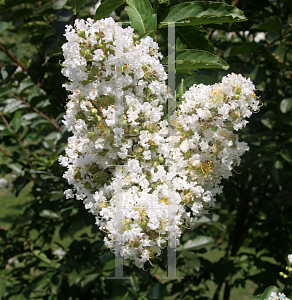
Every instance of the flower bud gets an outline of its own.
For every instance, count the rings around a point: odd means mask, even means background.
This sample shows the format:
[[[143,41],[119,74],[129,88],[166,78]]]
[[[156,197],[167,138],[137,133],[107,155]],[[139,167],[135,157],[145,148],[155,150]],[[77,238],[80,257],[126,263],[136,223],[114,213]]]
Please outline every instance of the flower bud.
[[[81,173],[77,170],[75,170],[74,174],[74,178],[75,177],[80,179],[81,177]]]
[[[235,94],[240,95],[240,94],[242,90],[241,86],[239,85],[237,86],[236,86],[235,90]]]
[[[100,123],[102,120],[102,119],[98,114],[97,117],[96,115],[94,119],[96,123]]]
[[[147,219],[139,219],[138,221],[138,225],[143,229],[145,229],[147,227],[148,221]]]
[[[164,159],[163,157],[158,157],[157,160],[159,163],[163,163]]]
[[[96,108],[92,108],[90,112],[92,116],[93,115],[94,116],[95,115],[99,112],[98,111]]]
[[[86,39],[85,32],[86,31],[83,31],[77,30],[77,33],[79,37]]]
[[[95,183],[99,183],[100,181],[100,177],[97,175],[96,174],[93,178],[93,182]]]
[[[133,36],[133,40],[137,40],[139,37],[139,35],[138,34],[134,34]]]
[[[87,189],[91,189],[91,186],[89,182],[86,182],[84,185],[85,188]]]
[[[155,161],[156,162],[153,162],[152,166],[155,168],[159,167],[157,166],[160,165],[159,162]]]
[[[84,54],[83,54],[85,59],[88,60],[92,59],[92,54],[90,50],[88,49],[87,48],[84,52]]]
[[[87,134],[87,138],[92,139],[95,137],[95,133],[93,132],[88,132]]]
[[[101,171],[100,170],[97,164],[94,164],[90,167],[90,171],[93,173]]]
[[[136,128],[131,130],[132,134],[136,135],[139,134],[139,129]]]

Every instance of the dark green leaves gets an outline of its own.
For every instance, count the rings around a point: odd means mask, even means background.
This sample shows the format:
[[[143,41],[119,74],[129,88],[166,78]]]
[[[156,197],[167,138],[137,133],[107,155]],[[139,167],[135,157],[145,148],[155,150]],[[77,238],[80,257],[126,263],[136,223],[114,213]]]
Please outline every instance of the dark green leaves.
[[[199,258],[195,252],[191,251],[183,251],[182,254],[181,254],[184,259],[186,267],[189,268],[190,268],[198,272],[200,269],[201,263]]]
[[[177,248],[177,251],[193,250],[205,247],[210,244],[214,242],[214,240],[212,237],[206,236],[198,236],[191,240],[189,240],[184,244]]]
[[[18,112],[16,112],[11,122],[11,125],[14,131],[16,132],[20,129],[22,120],[21,114],[18,110]]]
[[[74,0],[74,14],[78,14],[77,13],[85,2],[87,1],[85,0]]]
[[[161,283],[157,283],[153,285],[153,286],[148,293],[147,296],[150,299],[163,299],[164,297],[165,289],[164,285],[161,284]]]
[[[189,49],[181,51],[177,51],[176,62],[176,66],[177,72],[179,72],[188,73],[190,69],[222,69],[226,70],[230,67],[229,66],[224,60],[217,56],[205,51],[199,50],[194,50]],[[164,60],[163,63],[166,64],[168,60]]]
[[[47,264],[50,264],[51,262],[50,258],[49,260],[46,254],[41,251],[42,250],[36,249],[38,250],[34,250],[33,253],[34,255]]]
[[[259,31],[270,31],[275,32],[279,34],[281,34],[283,26],[282,23],[281,19],[277,16],[272,16],[263,22],[257,25],[258,24],[254,24],[251,28],[251,29],[255,29]]]
[[[178,26],[176,29],[176,50],[192,49],[205,50],[211,52],[215,51],[213,46],[210,42],[208,38],[208,34],[207,33],[203,28],[195,26]]]
[[[179,4],[172,7],[171,8],[166,16],[159,26],[160,27],[167,27],[167,23],[172,22],[176,22],[176,26],[195,25],[202,25],[214,23],[214,24],[225,23],[230,23],[234,22],[245,21],[246,19],[242,11],[237,8],[233,6],[228,5],[224,3],[213,2],[209,2],[193,1]]]
[[[153,9],[148,0],[128,0],[126,1],[128,5],[125,9],[128,13],[131,23],[131,27],[133,27],[134,28],[136,33],[140,35],[140,36],[147,32],[153,32],[149,35],[153,37],[154,37],[156,31],[157,23],[157,19]]]
[[[1,21],[0,22],[0,34],[8,28],[9,28],[9,27],[11,24],[12,23]]]
[[[111,13],[114,10],[126,2],[123,0],[107,0],[103,2],[102,2],[98,8],[97,9],[95,13],[94,19],[97,20],[98,20],[105,17]]]
[[[274,286],[271,286],[267,288],[263,293],[264,294],[259,295],[252,299],[253,300],[265,300],[269,298],[273,292],[277,294],[281,291],[280,290],[278,287]]]

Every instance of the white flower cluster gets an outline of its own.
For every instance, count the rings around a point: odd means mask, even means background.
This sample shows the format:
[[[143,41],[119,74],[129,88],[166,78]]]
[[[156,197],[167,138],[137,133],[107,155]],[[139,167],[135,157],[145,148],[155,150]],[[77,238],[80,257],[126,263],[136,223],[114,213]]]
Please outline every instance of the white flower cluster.
[[[182,202],[191,208],[193,215],[199,215],[203,213],[206,208],[214,206],[215,200],[215,195],[222,192],[223,187],[219,185],[222,178],[229,178],[232,174],[233,166],[238,166],[240,163],[240,156],[249,149],[246,143],[238,141],[238,136],[232,132],[237,131],[242,128],[249,122],[244,119],[251,116],[252,112],[258,110],[259,101],[255,99],[254,86],[250,80],[245,78],[240,75],[230,74],[222,79],[222,83],[207,86],[202,84],[192,86],[183,96],[184,100],[180,106],[177,113],[176,126],[177,132],[180,133],[177,137],[170,137],[170,144],[175,144],[178,146],[172,148],[171,153],[172,163],[177,165],[177,172],[180,176],[183,183],[179,189],[184,191]]]
[[[291,265],[292,263],[292,254],[290,254],[288,255],[288,259],[290,263]]]
[[[272,292],[271,295],[267,300],[291,300],[287,298],[284,293],[278,293],[278,294],[274,292]]]
[[[86,208],[96,216],[96,223],[106,234],[105,245],[112,248],[119,244],[120,255],[127,259],[135,260],[135,264],[141,268],[145,262],[159,255],[167,243],[172,247],[177,246],[181,231],[180,226],[184,223],[193,225],[193,217],[201,214],[214,205],[215,195],[221,192],[222,188],[219,184],[222,178],[230,177],[233,166],[240,163],[240,156],[248,149],[247,144],[239,142],[232,130],[238,130],[246,125],[245,118],[250,117],[252,110],[257,110],[259,104],[255,97],[253,84],[242,76],[233,74],[223,78],[222,83],[211,86],[197,85],[184,94],[184,100],[177,111],[175,126],[177,134],[173,136],[168,136],[168,123],[163,112],[167,99],[172,97],[169,93],[165,82],[167,76],[159,59],[163,57],[158,52],[158,45],[149,37],[138,40],[131,27],[123,29],[111,17],[94,22],[92,19],[75,21],[75,28],[68,26],[65,35],[68,41],[63,47],[65,60],[63,74],[69,78],[70,83],[64,86],[70,93],[64,123],[73,134],[68,140],[65,156],[61,156],[59,160],[62,166],[67,167],[64,177],[75,188],[65,191],[67,198],[75,197],[84,202]]]

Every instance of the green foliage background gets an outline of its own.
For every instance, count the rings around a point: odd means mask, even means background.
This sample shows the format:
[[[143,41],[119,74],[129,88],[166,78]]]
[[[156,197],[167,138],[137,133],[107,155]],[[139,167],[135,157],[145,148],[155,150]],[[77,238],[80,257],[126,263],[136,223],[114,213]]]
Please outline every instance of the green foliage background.
[[[292,2],[287,0],[270,0],[204,2],[169,0],[150,1],[144,0],[105,0],[95,14],[96,19],[107,17],[114,9],[120,21],[129,21],[140,36],[152,35],[158,43],[167,63],[167,24],[162,22],[176,22],[176,78],[178,101],[185,90],[195,83],[213,84],[230,72],[241,73],[255,83],[262,104],[261,111],[252,117],[248,126],[241,133],[241,138],[250,145],[250,151],[243,156],[242,163],[230,180],[224,182],[224,192],[218,199],[216,208],[209,214],[197,219],[197,225],[191,230],[185,229],[181,239],[182,245],[177,251],[177,276],[183,276],[183,280],[160,279],[167,275],[167,251],[144,271],[136,268],[132,262],[124,260],[124,274],[128,280],[110,280],[105,278],[114,275],[114,255],[103,245],[103,233],[98,230],[93,216],[86,211],[80,201],[64,199],[63,191],[68,187],[62,176],[64,170],[58,163],[59,154],[63,154],[68,135],[62,123],[67,95],[62,85],[66,80],[61,74],[63,34],[66,24],[72,24],[76,18],[88,18],[94,1],[77,0],[73,2],[65,0],[0,0],[0,158],[0,175],[14,174],[13,191],[17,196],[29,182],[32,186],[30,200],[26,203],[23,215],[10,226],[0,228],[0,299],[181,299],[185,300],[194,299],[250,299],[251,295],[264,294],[253,299],[265,299],[275,287],[265,291],[268,286],[279,286],[288,297],[292,297],[292,280],[279,277],[279,272],[284,270],[288,254],[292,252],[292,165],[292,52]],[[61,260],[52,252],[61,247],[67,254]],[[265,39],[256,42],[255,38],[260,31],[265,33]],[[241,288],[240,294],[232,293]]]

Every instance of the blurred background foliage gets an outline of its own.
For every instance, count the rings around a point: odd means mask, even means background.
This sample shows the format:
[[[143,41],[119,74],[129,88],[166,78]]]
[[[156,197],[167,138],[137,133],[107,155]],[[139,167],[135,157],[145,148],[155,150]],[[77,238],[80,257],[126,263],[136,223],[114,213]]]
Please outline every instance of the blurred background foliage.
[[[180,246],[177,250],[177,276],[182,276],[183,280],[160,279],[167,275],[167,254],[165,250],[160,259],[147,263],[146,272],[136,268],[132,262],[124,260],[124,275],[130,279],[114,280],[105,278],[114,275],[114,255],[103,245],[103,234],[97,227],[93,216],[86,211],[80,201],[65,199],[63,192],[68,186],[62,175],[64,171],[58,162],[59,155],[64,153],[68,134],[62,122],[66,104],[67,94],[62,85],[66,80],[61,74],[63,34],[66,24],[73,24],[76,18],[94,17],[96,1],[80,0],[73,2],[65,0],[0,0],[0,175],[8,183],[1,188],[0,243],[0,299],[167,299],[211,299],[215,300],[250,299],[264,291],[270,285],[277,285],[288,297],[292,297],[292,281],[278,276],[287,264],[287,255],[292,252],[292,130],[292,29],[292,1],[286,0],[220,1],[235,6],[244,12],[247,21],[237,22],[219,18],[217,23],[199,23],[177,27],[177,50],[182,51],[188,49],[206,51],[207,59],[212,64],[211,52],[220,56],[219,66],[207,69],[201,67],[177,70],[176,79],[177,91],[182,91],[196,83],[212,84],[231,72],[240,73],[252,80],[256,86],[262,105],[260,112],[252,116],[249,125],[240,134],[241,139],[249,143],[250,151],[243,156],[241,166],[237,167],[232,178],[224,182],[224,193],[218,197],[217,205],[209,214],[197,219],[197,225],[190,230],[184,228]],[[178,0],[150,1],[157,18],[157,29],[155,37],[163,54],[167,57],[167,29],[159,25],[172,7],[183,2]],[[125,6],[137,7],[139,0],[120,1],[106,0],[98,10],[95,17],[113,16],[116,21],[129,22],[129,10]],[[207,17],[210,12],[205,10]]]

